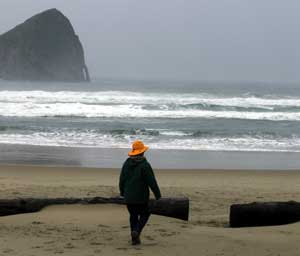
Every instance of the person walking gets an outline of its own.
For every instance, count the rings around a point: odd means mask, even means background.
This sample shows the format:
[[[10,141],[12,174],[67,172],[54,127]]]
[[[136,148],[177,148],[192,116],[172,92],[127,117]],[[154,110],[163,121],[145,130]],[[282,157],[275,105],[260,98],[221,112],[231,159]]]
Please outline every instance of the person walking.
[[[120,174],[119,183],[120,194],[125,200],[130,217],[129,219],[131,231],[132,245],[136,245],[141,244],[140,235],[150,216],[149,207],[149,186],[152,191],[156,199],[157,200],[161,198],[161,194],[154,173],[150,164],[144,156],[144,152],[148,150],[149,147],[145,146],[142,141],[138,140],[132,144],[132,150],[128,153],[129,157],[124,163]]]

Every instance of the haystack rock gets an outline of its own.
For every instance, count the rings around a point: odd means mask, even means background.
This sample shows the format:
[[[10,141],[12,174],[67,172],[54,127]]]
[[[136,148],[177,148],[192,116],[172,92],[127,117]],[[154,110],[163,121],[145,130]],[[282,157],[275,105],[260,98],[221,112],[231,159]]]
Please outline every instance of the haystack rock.
[[[83,47],[70,22],[61,12],[56,9],[50,9],[34,16],[16,27],[0,36],[0,78],[7,80],[51,81],[89,81],[90,79],[87,67],[86,67]]]

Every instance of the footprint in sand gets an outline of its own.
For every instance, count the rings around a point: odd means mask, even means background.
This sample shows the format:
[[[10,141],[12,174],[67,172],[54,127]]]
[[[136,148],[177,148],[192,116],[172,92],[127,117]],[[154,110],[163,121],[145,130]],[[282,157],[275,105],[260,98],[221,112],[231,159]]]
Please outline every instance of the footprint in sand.
[[[161,229],[157,229],[155,230],[159,232],[160,233],[164,233],[168,231],[165,229],[159,228]]]
[[[39,249],[44,247],[42,246],[33,246],[30,248],[35,249]]]
[[[98,224],[98,227],[109,228],[111,228],[109,226],[101,224]]]
[[[145,236],[146,239],[151,241],[156,240],[154,238],[148,235]]]
[[[177,233],[179,232],[169,231],[165,229],[157,229],[156,232],[157,230],[160,234],[160,235],[164,237],[173,236],[177,234],[179,234]]]
[[[38,221],[37,221],[33,221],[32,224],[35,225],[40,225],[45,223]]]
[[[164,237],[167,237],[176,235],[178,233],[174,232],[170,232],[168,233],[164,233],[160,234]]]
[[[76,247],[72,244],[72,243],[68,243],[63,247],[66,249],[72,249]]]
[[[64,250],[58,249],[57,248],[54,252],[54,254],[63,254],[64,252]]]
[[[55,231],[60,232],[59,228],[53,227],[47,227],[46,230],[51,231]]]
[[[43,243],[45,244],[52,244],[56,242],[54,241],[50,240],[52,241],[47,241]]]
[[[124,250],[125,251],[129,249],[130,248],[123,247],[119,247],[115,249],[120,250]]]
[[[184,228],[188,228],[188,224],[183,224],[179,227]]]
[[[103,243],[101,242],[91,242],[90,245],[103,245]]]
[[[10,248],[7,248],[2,251],[4,253],[14,253],[15,251],[14,250]]]

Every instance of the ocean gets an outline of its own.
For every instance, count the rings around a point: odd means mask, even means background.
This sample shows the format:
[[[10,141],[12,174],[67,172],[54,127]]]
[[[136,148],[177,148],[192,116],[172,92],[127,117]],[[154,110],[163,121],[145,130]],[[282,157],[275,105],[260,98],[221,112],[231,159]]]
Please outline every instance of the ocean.
[[[300,85],[295,84],[199,82],[146,81],[138,80],[98,79],[90,83],[66,83],[16,82],[0,81],[0,146],[5,159],[14,159],[3,153],[5,146],[11,148],[17,145],[19,156],[26,155],[28,148],[43,147],[44,160],[51,159],[53,148],[75,151],[80,149],[96,152],[127,152],[133,140],[140,139],[156,152],[164,152],[164,158],[170,162],[178,160],[178,156],[185,155],[183,161],[194,162],[193,168],[202,167],[197,158],[201,155],[217,156],[222,151],[228,156],[244,154],[261,157],[265,154],[281,154],[281,156],[295,156],[294,168],[299,167],[300,145]],[[97,163],[90,164],[85,157],[84,165],[80,161],[74,165],[101,166],[101,154]],[[106,167],[116,167],[116,161],[108,162],[106,153]],[[179,152],[174,159],[166,157],[171,152]],[[35,150],[32,159],[40,157],[39,150]],[[279,168],[288,167],[287,161],[283,161]],[[170,166],[165,163],[159,166],[166,167]],[[215,168],[213,164],[204,168]],[[51,148],[47,154],[45,148]],[[3,156],[0,161],[6,162]]]

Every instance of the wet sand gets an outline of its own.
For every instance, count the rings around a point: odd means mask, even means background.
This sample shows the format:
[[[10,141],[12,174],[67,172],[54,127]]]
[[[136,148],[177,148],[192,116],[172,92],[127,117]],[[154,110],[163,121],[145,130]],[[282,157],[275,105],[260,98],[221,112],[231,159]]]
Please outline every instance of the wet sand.
[[[160,170],[155,171],[163,196],[188,196],[191,201],[189,222],[153,215],[143,233],[141,246],[132,247],[129,242],[128,215],[125,206],[109,205],[82,205],[50,206],[37,213],[0,217],[0,255],[155,255],[279,255],[299,255],[300,247],[300,223],[288,225],[268,227],[232,229],[228,227],[229,206],[233,203],[243,203],[255,201],[273,201],[300,200],[300,171],[280,171],[180,170]],[[100,169],[64,167],[0,166],[0,198],[36,197],[61,197],[114,196],[118,195],[118,183],[119,169]]]
[[[238,170],[299,170],[300,166],[300,152],[271,152],[239,151],[219,151],[177,150],[163,150],[151,149],[147,154],[147,158],[154,168],[162,169],[166,168],[171,169],[207,169]],[[45,146],[28,145],[0,144],[0,165],[12,164],[25,165],[54,166],[69,166],[95,168],[119,168],[125,160],[130,149],[111,148],[75,147],[67,147]]]

